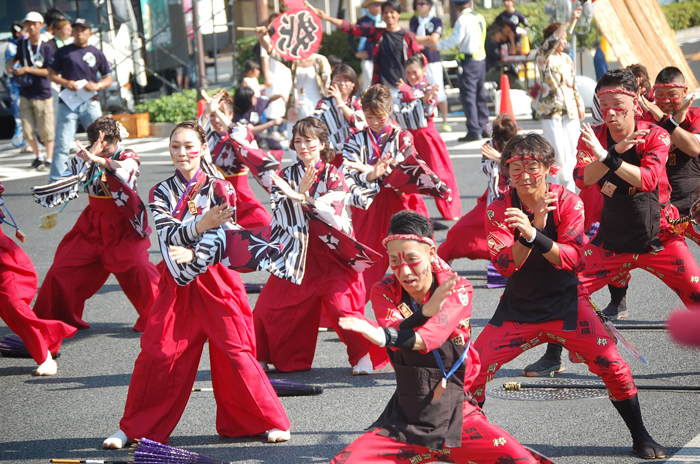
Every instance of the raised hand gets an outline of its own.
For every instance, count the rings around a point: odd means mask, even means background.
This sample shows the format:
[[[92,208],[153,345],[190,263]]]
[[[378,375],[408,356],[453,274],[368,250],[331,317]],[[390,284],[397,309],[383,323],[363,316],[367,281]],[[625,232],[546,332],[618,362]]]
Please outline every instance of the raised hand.
[[[390,153],[386,155],[373,166],[367,177],[368,181],[373,181],[381,177],[386,173],[391,162],[394,156]]]
[[[664,116],[664,112],[654,103],[648,100],[644,95],[640,95],[638,99],[639,104],[643,111],[649,112],[654,118],[657,122],[661,120]]]
[[[298,201],[302,201],[303,197],[301,193],[294,191],[288,183],[282,178],[275,173],[271,173],[270,176],[271,181],[279,188],[284,195],[293,200]]]
[[[695,94],[691,94],[689,98],[673,115],[673,119],[679,124],[683,123],[690,108],[695,98]]]
[[[423,306],[422,311],[423,315],[430,318],[440,312],[446,300],[453,292],[459,279],[459,275],[456,273],[452,273],[449,278],[444,281],[435,291],[427,303]]]
[[[305,173],[299,185],[299,193],[305,195],[309,190],[316,180],[316,176],[317,170],[311,165],[305,168]]]
[[[547,192],[538,202],[535,206],[534,213],[533,225],[537,228],[541,230],[546,226],[546,223],[549,212],[556,210],[557,196],[555,192]]]
[[[489,142],[485,142],[481,147],[481,155],[492,161],[500,161],[501,155]]]
[[[582,123],[581,136],[583,140],[586,145],[592,152],[598,161],[603,161],[607,156],[607,151],[602,146],[596,136],[591,126],[587,123]]]
[[[201,234],[208,230],[217,228],[227,222],[233,217],[233,213],[228,204],[224,204],[215,206],[205,213],[197,223],[196,228],[197,232]]]
[[[506,217],[505,222],[509,228],[518,230],[525,240],[531,240],[534,233],[534,229],[529,219],[525,214],[525,213],[518,208],[507,208],[505,214]]]
[[[648,134],[651,131],[647,129],[633,132],[627,137],[623,140],[617,143],[615,147],[616,152],[621,154],[625,152],[634,146],[645,143],[644,139],[640,139],[637,137],[642,137]]]

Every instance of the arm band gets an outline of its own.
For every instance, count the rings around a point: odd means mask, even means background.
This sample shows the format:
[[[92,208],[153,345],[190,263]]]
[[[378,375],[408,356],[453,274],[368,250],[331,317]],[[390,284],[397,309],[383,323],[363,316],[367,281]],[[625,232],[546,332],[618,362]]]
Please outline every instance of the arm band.
[[[672,118],[670,115],[663,118],[661,123],[659,125],[669,133],[669,135],[672,135],[675,130],[678,126]]]
[[[608,156],[601,162],[606,166],[613,172],[620,168],[622,164],[622,160],[617,153],[613,145],[608,151]]]
[[[413,350],[417,336],[413,330],[397,330],[393,328],[386,328],[385,331],[387,338],[386,346],[394,347],[406,350]]]
[[[430,318],[424,315],[422,309],[416,312],[415,312],[409,317],[401,322],[399,326],[401,330],[413,329],[421,326],[425,324]]]
[[[540,232],[536,234],[535,238],[532,244],[536,250],[543,254],[548,253],[553,247],[553,240]]]

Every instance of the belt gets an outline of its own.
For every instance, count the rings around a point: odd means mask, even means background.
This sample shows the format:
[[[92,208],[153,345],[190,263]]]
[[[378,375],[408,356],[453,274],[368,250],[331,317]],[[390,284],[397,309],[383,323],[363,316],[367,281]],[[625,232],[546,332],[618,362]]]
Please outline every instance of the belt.
[[[120,213],[120,210],[113,198],[113,197],[89,195],[89,204],[91,208],[95,211],[106,213]]]

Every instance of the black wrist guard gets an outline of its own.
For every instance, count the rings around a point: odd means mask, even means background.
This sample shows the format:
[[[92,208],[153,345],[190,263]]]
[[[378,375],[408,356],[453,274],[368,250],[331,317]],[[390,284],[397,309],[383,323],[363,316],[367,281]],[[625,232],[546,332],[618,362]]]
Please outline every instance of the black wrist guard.
[[[386,341],[386,346],[396,347],[400,349],[408,350],[412,350],[415,345],[416,335],[413,330],[397,330],[393,328],[386,328],[385,330],[387,342]]]
[[[532,245],[536,250],[543,254],[545,254],[551,250],[553,246],[553,240],[545,235],[540,231],[538,230]]]
[[[518,240],[520,244],[521,244],[527,248],[532,249],[534,245],[535,242],[528,242],[521,234]]]
[[[669,133],[669,135],[673,135],[672,134],[678,126],[672,122],[671,117],[670,115],[666,115],[661,121],[659,125]]]
[[[425,324],[430,318],[424,315],[422,309],[416,312],[415,312],[410,316],[406,319],[401,322],[399,326],[401,330],[415,329],[413,328],[419,327]]]
[[[613,145],[613,147],[608,150],[608,155],[602,163],[606,166],[612,171],[616,171],[620,167],[622,163],[622,158],[621,160]]]

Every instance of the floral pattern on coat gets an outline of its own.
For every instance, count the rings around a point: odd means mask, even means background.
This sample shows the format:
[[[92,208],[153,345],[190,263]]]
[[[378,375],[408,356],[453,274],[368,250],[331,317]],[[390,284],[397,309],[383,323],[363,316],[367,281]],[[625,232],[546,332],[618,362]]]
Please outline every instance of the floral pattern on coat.
[[[559,43],[559,38],[553,33],[542,45],[538,50],[535,61],[542,80],[538,94],[533,104],[533,108],[538,118],[545,119],[559,118],[566,116],[573,120],[578,120],[578,104],[584,105],[576,86],[574,63],[569,55],[555,51]]]

